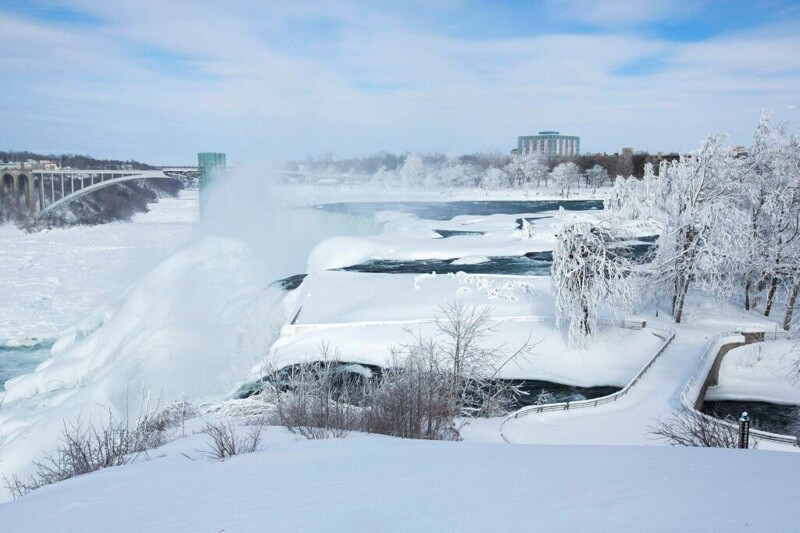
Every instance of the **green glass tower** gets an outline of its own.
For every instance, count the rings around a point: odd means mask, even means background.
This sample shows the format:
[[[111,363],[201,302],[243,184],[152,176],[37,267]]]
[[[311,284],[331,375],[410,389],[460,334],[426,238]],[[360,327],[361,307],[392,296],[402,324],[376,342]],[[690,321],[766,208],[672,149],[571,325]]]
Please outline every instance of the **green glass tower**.
[[[202,152],[198,154],[198,167],[200,174],[200,180],[199,184],[200,190],[200,213],[203,213],[205,202],[205,194],[204,190],[211,184],[214,179],[219,177],[221,173],[220,170],[226,168],[226,154],[217,152]]]

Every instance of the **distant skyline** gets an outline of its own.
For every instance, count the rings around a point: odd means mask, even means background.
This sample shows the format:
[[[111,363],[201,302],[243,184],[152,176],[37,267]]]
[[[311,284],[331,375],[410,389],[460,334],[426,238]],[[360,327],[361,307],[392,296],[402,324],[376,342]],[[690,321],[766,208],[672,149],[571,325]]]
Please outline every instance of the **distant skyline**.
[[[709,132],[728,132],[732,143],[748,145],[762,108],[796,130],[800,122],[800,2],[784,0],[740,1],[618,0],[613,2],[544,0],[531,3],[440,0],[400,2],[318,1],[307,2],[152,0],[4,0],[0,5],[0,123],[0,148],[48,153],[83,153],[102,158],[136,159],[157,164],[193,164],[199,151],[223,151],[232,163],[293,159],[329,152],[337,159],[382,151],[464,154],[479,151],[510,152],[519,137],[547,129],[581,137],[581,152],[618,152],[624,145],[651,152],[693,149]]]

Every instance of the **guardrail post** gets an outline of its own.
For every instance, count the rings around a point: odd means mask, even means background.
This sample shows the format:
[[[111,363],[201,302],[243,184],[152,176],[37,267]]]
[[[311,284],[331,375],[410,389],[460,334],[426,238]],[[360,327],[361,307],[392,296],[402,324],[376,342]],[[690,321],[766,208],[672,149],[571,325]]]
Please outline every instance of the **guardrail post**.
[[[747,412],[743,412],[739,420],[739,449],[745,449],[749,448],[749,439],[750,421]]]

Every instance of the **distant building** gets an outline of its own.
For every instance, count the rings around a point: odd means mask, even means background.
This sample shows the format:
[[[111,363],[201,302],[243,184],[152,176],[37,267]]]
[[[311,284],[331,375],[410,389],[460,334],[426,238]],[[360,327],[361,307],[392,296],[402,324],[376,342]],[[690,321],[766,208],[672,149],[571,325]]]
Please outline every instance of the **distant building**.
[[[207,188],[213,180],[223,174],[226,167],[226,154],[217,152],[202,152],[198,154],[198,169],[200,173],[199,188],[200,186],[200,213],[203,214],[207,201]]]
[[[733,154],[735,158],[742,158],[747,157],[748,153],[748,149],[745,147],[740,145],[736,145],[731,148]]]
[[[17,163],[17,168],[21,170],[56,170],[60,169],[59,163],[49,160],[41,160],[29,159],[24,162]]]
[[[200,187],[202,188],[209,185],[218,169],[224,169],[226,166],[226,153],[210,152],[198,153],[198,165],[200,173]]]
[[[634,150],[632,147],[623,147],[621,152],[622,156],[631,157],[633,156]]]
[[[537,155],[546,158],[572,156],[580,155],[580,137],[562,135],[556,131],[541,131],[536,135],[518,137],[518,143],[517,150],[520,155]]]

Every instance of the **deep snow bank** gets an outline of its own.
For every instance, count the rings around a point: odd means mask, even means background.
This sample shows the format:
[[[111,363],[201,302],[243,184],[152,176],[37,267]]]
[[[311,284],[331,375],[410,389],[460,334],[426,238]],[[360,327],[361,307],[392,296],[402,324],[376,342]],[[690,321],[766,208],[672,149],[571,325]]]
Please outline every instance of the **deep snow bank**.
[[[361,437],[338,440],[285,443],[269,437],[265,451],[236,457],[222,462],[192,461],[179,455],[81,476],[35,492],[15,502],[0,505],[1,524],[10,531],[225,531],[476,531],[794,531],[797,525],[795,486],[800,464],[785,454],[760,451],[644,446],[517,446],[404,440],[376,437]]]

